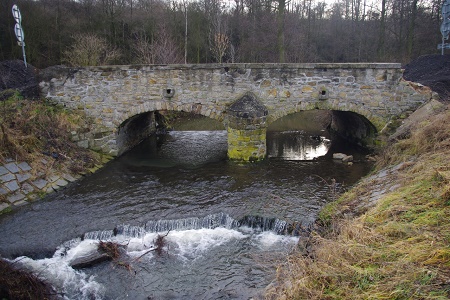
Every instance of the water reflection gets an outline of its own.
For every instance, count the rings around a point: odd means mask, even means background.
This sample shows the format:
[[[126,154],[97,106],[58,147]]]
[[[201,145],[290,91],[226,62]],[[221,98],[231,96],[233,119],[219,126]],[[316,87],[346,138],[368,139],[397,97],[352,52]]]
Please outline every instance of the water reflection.
[[[313,160],[319,157],[326,155],[331,146],[331,141],[324,136],[316,135],[308,136],[302,131],[287,131],[283,132],[268,132],[268,145],[267,154],[269,158],[277,158],[285,160]]]

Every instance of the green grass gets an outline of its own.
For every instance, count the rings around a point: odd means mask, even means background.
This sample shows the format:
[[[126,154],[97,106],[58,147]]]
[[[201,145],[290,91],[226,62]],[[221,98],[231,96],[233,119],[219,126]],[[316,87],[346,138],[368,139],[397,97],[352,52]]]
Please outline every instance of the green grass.
[[[333,203],[327,205],[320,213],[320,221],[324,227],[321,233],[313,233],[309,242],[312,246],[309,253],[298,252],[289,257],[288,262],[278,270],[278,284],[267,292],[266,298],[272,299],[450,299],[450,175],[450,112],[447,110],[420,123],[412,132],[410,137],[396,143],[385,149],[375,172],[388,169],[403,163],[395,175],[388,175],[382,186],[376,185],[376,180],[370,176],[364,179],[356,186]],[[374,190],[387,190],[378,201],[371,206],[362,205],[369,197]],[[394,184],[398,187],[390,192],[388,188]]]

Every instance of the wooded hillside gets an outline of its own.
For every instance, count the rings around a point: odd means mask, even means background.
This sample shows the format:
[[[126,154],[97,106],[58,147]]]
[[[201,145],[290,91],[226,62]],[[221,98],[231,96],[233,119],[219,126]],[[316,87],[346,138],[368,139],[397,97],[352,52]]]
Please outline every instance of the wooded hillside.
[[[438,53],[437,44],[441,42],[440,26],[442,19],[440,10],[443,0],[338,0],[325,2],[318,0],[173,0],[1,0],[0,5],[0,60],[18,59],[22,58],[22,50],[17,44],[13,28],[15,23],[11,11],[12,4],[17,4],[22,12],[22,24],[25,34],[27,60],[33,65],[40,68],[58,64],[86,65],[116,63],[121,64],[144,63],[156,63],[271,62],[408,62],[420,55]]]

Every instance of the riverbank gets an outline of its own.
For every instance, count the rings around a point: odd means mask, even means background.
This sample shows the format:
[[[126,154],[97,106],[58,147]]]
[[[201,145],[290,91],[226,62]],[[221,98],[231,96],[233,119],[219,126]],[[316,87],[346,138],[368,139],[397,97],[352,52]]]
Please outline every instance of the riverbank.
[[[8,98],[0,102],[0,214],[11,210],[17,207],[39,199],[46,195],[66,186],[87,174],[94,172],[110,159],[110,157],[88,150],[77,145],[72,138],[89,126],[89,120],[80,113],[66,111],[43,100],[26,100],[17,92],[5,91],[1,94],[9,94]]]
[[[297,252],[291,255],[278,271],[277,280],[267,291],[266,298],[271,299],[448,299],[450,295],[450,151],[450,104],[432,101],[411,115],[389,139],[389,144],[379,156],[376,169],[337,201],[329,204],[322,210],[318,223],[320,229],[313,233],[309,239],[301,243]]]

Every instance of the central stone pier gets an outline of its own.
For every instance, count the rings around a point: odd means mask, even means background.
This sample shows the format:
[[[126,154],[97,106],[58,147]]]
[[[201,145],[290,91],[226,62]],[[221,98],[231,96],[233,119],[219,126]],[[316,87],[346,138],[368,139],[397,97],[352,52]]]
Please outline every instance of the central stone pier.
[[[264,159],[266,155],[266,140],[267,120],[268,110],[257,98],[253,93],[248,92],[232,104],[226,111],[228,127],[227,126],[228,138],[228,156],[230,160],[241,162],[252,162]]]

